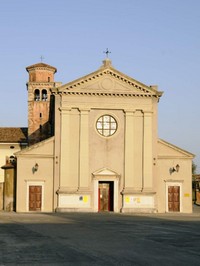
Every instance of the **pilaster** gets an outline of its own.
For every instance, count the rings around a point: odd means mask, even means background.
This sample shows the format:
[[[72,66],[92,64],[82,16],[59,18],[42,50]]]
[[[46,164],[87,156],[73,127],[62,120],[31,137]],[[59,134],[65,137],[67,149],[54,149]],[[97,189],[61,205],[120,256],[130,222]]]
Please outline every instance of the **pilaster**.
[[[136,110],[135,115],[135,130],[134,132],[135,136],[134,143],[134,152],[133,150],[134,156],[135,169],[134,176],[134,190],[137,191],[141,191],[142,189],[143,169],[143,155],[144,137],[143,133],[144,129],[144,115],[142,110]]]
[[[144,115],[144,142],[143,161],[143,171],[144,175],[143,186],[143,190],[147,191],[152,190],[153,174],[152,167],[153,163],[152,159],[153,161],[152,138],[152,113],[150,112],[145,112]]]
[[[65,187],[69,186],[70,170],[70,159],[69,161],[70,155],[70,148],[69,150],[70,144],[70,115],[71,109],[66,109],[66,108],[61,110],[61,138],[60,142],[62,143],[61,148],[60,168],[60,187]]]
[[[129,110],[125,111],[125,183],[124,181],[125,186],[125,190],[128,189],[128,190],[133,189],[134,185],[134,177],[133,179],[134,173],[134,149],[134,111],[127,111]]]
[[[79,111],[76,109],[69,109],[65,108],[61,110],[61,144],[62,142],[61,148],[60,171],[60,186],[61,190],[67,190],[71,191],[77,190],[78,186],[78,165],[79,139]]]
[[[81,109],[80,112],[80,142],[79,161],[79,190],[82,190],[86,189],[86,191],[89,187],[89,114],[90,110],[86,109]]]

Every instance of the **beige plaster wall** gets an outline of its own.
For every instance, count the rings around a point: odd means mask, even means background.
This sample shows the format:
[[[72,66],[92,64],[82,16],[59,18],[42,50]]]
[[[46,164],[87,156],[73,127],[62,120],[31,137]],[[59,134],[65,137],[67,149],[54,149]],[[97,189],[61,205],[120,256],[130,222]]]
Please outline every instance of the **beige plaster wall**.
[[[124,114],[123,110],[114,110],[110,109],[110,110],[93,109],[90,111],[89,124],[89,172],[92,173],[101,169],[107,168],[115,172],[121,176],[121,185],[123,188],[124,166]],[[116,119],[118,126],[116,133],[110,137],[105,137],[99,134],[96,129],[96,122],[99,117],[106,114],[111,115]]]
[[[0,183],[3,182],[4,182],[4,170],[2,169],[1,168],[4,164],[5,166],[6,160],[6,156],[11,157],[9,156],[14,155],[14,153],[21,150],[20,145],[17,143],[1,143],[0,145]],[[13,146],[14,148],[12,149],[9,147]]]
[[[50,139],[34,145],[33,146],[22,151],[23,152],[16,153],[17,159],[17,187],[16,210],[18,212],[26,212],[29,210],[28,207],[29,200],[28,187],[30,185],[41,185],[43,190],[42,195],[43,195],[42,206],[41,211],[47,212],[51,212],[54,210],[53,206],[54,196],[53,189],[54,181],[53,183],[54,155],[54,138],[50,138]],[[34,172],[34,167],[37,162],[38,166],[38,170]]]
[[[119,175],[119,201],[122,203],[121,193],[125,185],[125,178],[127,186],[133,190],[142,189],[142,184],[147,191],[152,191],[153,181],[153,157],[156,157],[157,129],[157,101],[151,98],[117,97],[112,97],[77,95],[64,95],[56,95],[56,103],[60,106],[56,107],[56,123],[55,132],[56,154],[58,154],[58,163],[56,167],[55,173],[60,176],[59,190],[63,193],[77,193],[77,191],[84,188],[93,192],[93,178],[92,173],[104,168],[109,169]],[[96,122],[99,117],[106,114],[112,115],[116,120],[118,124],[117,132],[112,136],[107,138],[100,135],[96,129]],[[60,154],[58,148],[60,146]]]
[[[184,213],[191,213],[192,211],[192,167],[191,169],[192,164],[192,160],[189,158],[183,158],[179,157],[181,158],[163,158],[158,159],[157,166],[158,172],[156,181],[157,201],[158,212],[167,212],[168,197],[167,190],[167,185],[170,184],[180,185],[180,203],[181,207],[180,211]],[[180,167],[179,172],[176,172],[170,173],[170,168],[175,167],[178,163]]]
[[[124,153],[125,149],[124,134],[125,134],[124,127],[124,110],[100,109],[90,109],[89,126],[89,170],[90,186],[93,190],[93,177],[95,177],[91,174],[102,169],[108,169],[116,173],[119,177],[117,192],[118,190],[118,203],[114,205],[117,206],[119,211],[122,207],[122,197],[120,193],[124,187],[124,158],[125,154]],[[117,122],[118,126],[116,131],[113,136],[109,137],[105,137],[99,134],[96,129],[96,123],[99,117],[106,114],[113,116]],[[98,176],[103,180],[112,180],[112,176]],[[96,194],[95,190],[93,193]],[[95,195],[92,196],[95,197]]]
[[[28,197],[28,185],[39,185],[43,186],[43,206],[41,211],[48,212],[52,212],[53,210],[53,158],[37,157],[36,158],[30,157],[28,158],[21,156],[17,160],[18,164],[17,171],[17,188],[16,211],[19,212],[26,212],[29,210],[28,207],[29,198]],[[36,162],[39,166],[37,172],[33,172],[33,168]]]
[[[0,183],[0,210],[3,210],[3,193],[4,187],[4,183]]]

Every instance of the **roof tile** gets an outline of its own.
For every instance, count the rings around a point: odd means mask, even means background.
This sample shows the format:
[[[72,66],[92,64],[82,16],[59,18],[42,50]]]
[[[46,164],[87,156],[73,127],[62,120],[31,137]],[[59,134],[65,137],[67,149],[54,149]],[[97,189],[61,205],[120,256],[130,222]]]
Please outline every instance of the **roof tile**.
[[[13,143],[13,142],[16,143],[16,142],[21,143],[25,143],[27,142],[28,128],[22,127],[23,128],[7,127],[4,127],[0,128],[0,142]]]

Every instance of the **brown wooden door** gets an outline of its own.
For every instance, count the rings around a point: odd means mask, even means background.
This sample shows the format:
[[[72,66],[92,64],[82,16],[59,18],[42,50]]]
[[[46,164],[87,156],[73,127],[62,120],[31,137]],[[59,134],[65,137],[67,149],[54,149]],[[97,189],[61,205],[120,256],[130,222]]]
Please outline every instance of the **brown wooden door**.
[[[99,210],[102,211],[109,211],[109,183],[103,183],[99,184]]]
[[[41,207],[42,191],[42,186],[29,186],[29,211],[41,211]]]
[[[180,210],[180,187],[178,186],[169,186],[168,189],[168,211],[171,212],[179,212]]]
[[[113,211],[113,182],[108,182],[104,181],[106,182],[99,182],[99,211]]]

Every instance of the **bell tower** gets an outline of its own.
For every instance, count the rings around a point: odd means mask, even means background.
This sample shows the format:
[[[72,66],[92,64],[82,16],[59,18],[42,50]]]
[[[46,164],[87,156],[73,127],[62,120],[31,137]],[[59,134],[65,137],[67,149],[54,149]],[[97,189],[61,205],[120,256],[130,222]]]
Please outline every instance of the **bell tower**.
[[[48,65],[44,63],[39,63],[27,67],[26,69],[29,74],[29,81],[27,82],[28,98],[28,137],[30,145],[36,143],[45,139],[51,136],[52,134],[50,119],[50,113],[54,110],[50,110],[51,96],[50,89],[60,86],[62,82],[54,82],[54,74],[58,71],[55,67]]]

